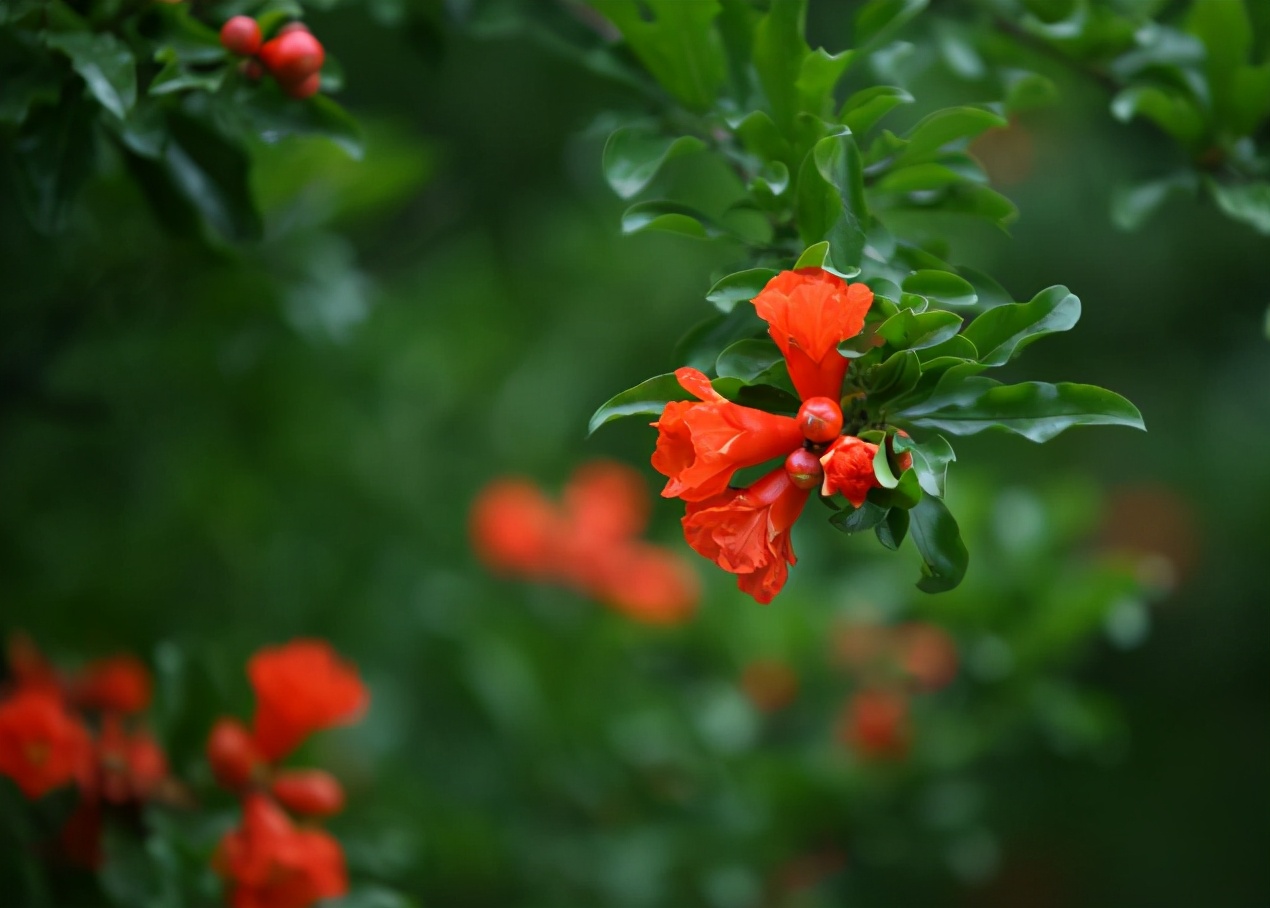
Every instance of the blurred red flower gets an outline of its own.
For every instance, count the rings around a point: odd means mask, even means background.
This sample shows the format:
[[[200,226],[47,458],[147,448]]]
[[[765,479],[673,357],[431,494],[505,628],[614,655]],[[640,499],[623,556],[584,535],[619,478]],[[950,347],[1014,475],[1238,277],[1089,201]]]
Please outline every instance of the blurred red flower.
[[[27,798],[34,799],[75,779],[91,757],[90,737],[86,728],[76,717],[68,712],[60,699],[44,690],[20,690],[0,705],[0,773],[13,779]]]
[[[480,492],[472,507],[470,519],[470,533],[473,546],[478,556],[493,571],[511,575],[542,579],[552,576],[558,568],[556,555],[557,543],[565,528],[564,520],[557,508],[539,489],[527,480],[516,478],[506,478],[493,481]]]
[[[945,687],[956,677],[959,661],[956,643],[946,631],[934,624],[914,622],[901,626],[896,633],[900,662],[904,670],[922,690],[933,691]]]
[[[687,542],[697,552],[738,577],[738,587],[763,604],[768,604],[785,583],[789,565],[796,563],[789,534],[808,497],[808,491],[795,487],[782,464],[745,489],[729,489],[719,495],[701,502],[689,502],[682,522]]]
[[[264,759],[250,733],[242,723],[230,717],[222,717],[216,721],[209,735],[206,751],[209,764],[216,781],[223,787],[232,791],[243,789],[260,775],[265,768]]]
[[[741,687],[749,699],[759,711],[768,713],[777,711],[789,705],[795,699],[798,689],[798,676],[786,662],[772,659],[752,661],[744,667],[741,677]]]
[[[854,694],[849,701],[843,714],[839,731],[840,739],[863,757],[882,760],[902,760],[908,753],[911,736],[909,721],[908,698],[901,692],[883,689],[865,689]]]
[[[753,301],[758,315],[769,324],[769,333],[785,357],[793,384],[802,398],[823,397],[838,401],[849,361],[836,350],[838,344],[860,333],[873,299],[872,289],[861,283],[851,284],[821,268],[804,268],[793,271],[784,271],[773,277]]]
[[[213,864],[231,887],[229,901],[232,908],[305,908],[322,899],[338,897],[347,891],[347,878],[343,852],[337,840],[322,830],[295,827],[285,813],[265,795],[253,794],[245,798],[242,824],[222,838]]]
[[[353,665],[342,660],[328,642],[316,639],[298,639],[284,645],[260,650],[249,660],[247,671],[257,699],[253,728],[254,743],[268,760],[277,760],[289,753],[313,732],[353,721],[362,713],[368,703],[368,693]]]
[[[803,435],[794,419],[731,403],[713,389],[708,378],[698,370],[684,367],[675,372],[681,386],[698,398],[700,402],[669,402],[659,420],[652,424],[659,433],[651,465],[669,479],[661,496],[681,498],[686,501],[701,501],[724,492],[736,469],[754,466],[787,454],[803,444]]]
[[[647,624],[670,625],[681,623],[695,612],[700,596],[700,584],[696,573],[680,556],[664,548],[643,542],[630,542],[616,549],[613,556],[608,559],[595,592],[596,597],[624,615]]]
[[[70,684],[73,703],[84,708],[131,714],[143,711],[150,703],[152,686],[150,674],[146,666],[136,657],[124,654],[95,661],[89,664]]]
[[[343,810],[345,797],[342,786],[330,773],[316,769],[292,770],[280,772],[274,777],[270,789],[277,801],[294,813],[305,816],[322,817],[333,815]]]

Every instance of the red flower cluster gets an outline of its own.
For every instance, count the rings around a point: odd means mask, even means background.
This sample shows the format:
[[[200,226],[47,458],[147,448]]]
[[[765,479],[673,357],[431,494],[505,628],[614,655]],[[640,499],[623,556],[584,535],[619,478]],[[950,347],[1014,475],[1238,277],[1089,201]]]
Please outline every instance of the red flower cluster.
[[[284,25],[271,40],[262,42],[262,33],[259,24],[248,16],[241,15],[230,18],[222,27],[220,37],[222,45],[233,54],[247,58],[241,65],[242,72],[250,78],[259,79],[266,70],[275,78],[284,92],[293,97],[303,99],[314,95],[320,88],[320,71],[325,61],[325,48],[303,23],[293,22]]]
[[[149,672],[137,658],[125,654],[92,662],[76,674],[63,674],[47,661],[27,636],[15,635],[9,640],[7,656],[14,687],[0,702],[0,773],[11,778],[28,798],[36,800],[54,789],[73,783],[79,787],[79,803],[58,838],[63,854],[73,862],[93,867],[99,862],[102,815],[106,805],[124,805],[177,796],[169,776],[165,754],[136,716],[148,707],[152,690]]]
[[[491,570],[514,577],[560,583],[607,604],[627,616],[652,624],[675,624],[688,618],[696,610],[700,586],[691,568],[673,552],[637,538],[649,522],[650,504],[647,487],[638,473],[620,464],[597,460],[577,469],[567,485],[559,505],[528,480],[511,478],[497,479],[480,492],[471,510],[470,527],[473,549]]]
[[[877,484],[872,465],[877,446],[852,435],[842,435],[843,416],[839,400],[850,362],[836,350],[838,344],[860,333],[873,296],[864,284],[850,284],[818,267],[778,273],[753,300],[757,313],[769,324],[769,334],[782,352],[792,381],[803,402],[795,419],[731,403],[713,389],[707,376],[692,368],[681,368],[675,373],[682,387],[698,400],[668,403],[654,427],[660,432],[651,465],[668,478],[662,496],[680,498],[688,504],[683,524],[687,541],[696,551],[738,577],[738,586],[761,603],[769,603],[786,582],[788,567],[796,562],[789,534],[812,489],[819,487],[822,495],[841,494],[857,507]],[[737,470],[762,464],[782,456],[785,462],[744,489],[727,485]]]
[[[860,686],[847,702],[839,719],[838,735],[841,742],[868,759],[897,760],[906,757],[913,739],[909,712],[911,691],[935,691],[950,684],[958,671],[958,652],[954,640],[938,626],[922,622],[910,622],[894,627],[865,624],[852,624],[838,629],[834,634],[833,657],[837,665],[851,674]]]
[[[326,641],[302,639],[255,653],[246,668],[256,696],[256,710],[251,730],[234,718],[221,718],[212,729],[207,746],[209,763],[219,784],[242,797],[243,822],[223,838],[214,859],[215,868],[231,883],[230,904],[235,908],[305,908],[318,900],[343,895],[348,888],[343,853],[338,841],[321,829],[295,826],[283,808],[303,817],[320,818],[340,812],[344,803],[343,789],[335,778],[322,770],[282,770],[276,766],[314,732],[356,720],[367,707],[368,694],[354,666],[342,661]]]

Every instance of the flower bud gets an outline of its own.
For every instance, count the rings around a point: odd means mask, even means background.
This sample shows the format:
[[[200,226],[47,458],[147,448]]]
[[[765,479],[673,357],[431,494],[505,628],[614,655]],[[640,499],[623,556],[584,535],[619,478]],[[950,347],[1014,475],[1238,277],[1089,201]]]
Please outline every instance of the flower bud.
[[[272,783],[271,790],[278,802],[294,813],[305,816],[324,817],[338,813],[344,807],[344,792],[338,781],[328,773],[314,769],[285,771],[277,774]]]
[[[251,57],[260,50],[262,36],[259,24],[249,16],[239,15],[231,18],[223,24],[220,34],[221,44],[232,53],[244,57]]]
[[[785,469],[788,474],[793,485],[800,489],[813,489],[821,484],[824,476],[822,465],[817,455],[803,448],[798,448],[788,455],[785,462]]]
[[[827,397],[812,397],[804,401],[798,412],[797,417],[798,425],[806,439],[816,444],[830,443],[840,434],[843,424],[843,417],[841,409],[837,402]]]
[[[231,718],[221,718],[216,722],[209,736],[207,747],[207,755],[214,776],[220,785],[232,791],[238,791],[248,786],[263,766],[263,761],[249,732],[240,722]]]
[[[269,40],[260,49],[260,57],[265,66],[284,87],[306,81],[321,69],[325,55],[323,46],[311,33],[301,30],[293,30]]]

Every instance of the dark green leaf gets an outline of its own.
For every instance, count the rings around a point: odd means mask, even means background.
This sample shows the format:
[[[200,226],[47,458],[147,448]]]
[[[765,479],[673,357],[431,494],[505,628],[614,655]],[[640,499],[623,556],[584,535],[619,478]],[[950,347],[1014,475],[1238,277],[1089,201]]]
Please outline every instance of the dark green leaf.
[[[77,92],[54,107],[37,108],[28,118],[13,143],[13,165],[18,195],[29,218],[36,230],[47,235],[57,233],[64,227],[80,188],[90,174],[95,152],[94,108],[88,101],[79,99]]]
[[[1064,286],[1058,285],[1043,290],[1026,303],[1018,303],[996,307],[976,317],[963,333],[977,347],[980,363],[991,366],[1003,365],[1036,340],[1048,334],[1070,330],[1080,318],[1081,306],[1079,299]]]
[[[793,394],[794,390],[790,381],[784,358],[774,343],[768,339],[743,339],[732,344],[720,354],[716,366],[717,375],[721,378],[735,378],[747,384],[771,385]]]
[[[632,388],[615,395],[595,411],[589,422],[588,434],[594,433],[600,426],[617,419],[632,416],[659,417],[668,402],[693,399],[691,394],[682,388],[674,373],[666,373],[649,379]]]
[[[675,361],[702,371],[710,370],[724,349],[737,340],[762,334],[766,328],[766,323],[758,317],[754,306],[737,306],[725,315],[713,316],[694,326],[677,344],[674,353]]]
[[[211,228],[225,238],[236,241],[256,240],[262,235],[262,224],[250,189],[249,178],[250,161],[245,152],[202,121],[188,116],[175,114],[170,117],[171,139],[164,152],[164,161],[173,182]]]
[[[910,438],[903,435],[897,434],[894,439],[894,448],[897,453],[908,452],[913,458],[913,470],[923,491],[940,498],[944,497],[948,463],[956,459],[955,454],[949,442],[941,435],[930,436],[919,445]]]
[[[903,419],[914,426],[934,428],[962,436],[998,428],[1018,434],[1036,442],[1044,442],[1073,426],[1090,425],[1116,425],[1145,429],[1140,413],[1130,402],[1108,390],[1094,386],[1070,383],[1051,384],[1038,382],[1004,385],[982,377],[950,378],[951,371],[926,402],[913,405],[895,414],[897,420]]]
[[[940,498],[927,495],[908,513],[911,519],[910,528],[912,538],[922,560],[922,576],[917,585],[924,592],[940,592],[955,588],[961,581],[968,565],[968,553],[963,542],[956,522]]]
[[[897,483],[894,488],[875,488],[870,490],[869,497],[881,506],[906,510],[911,509],[921,498],[924,493],[919,480],[913,470],[908,470],[899,475]]]
[[[872,187],[877,191],[903,193],[940,190],[966,181],[966,176],[942,164],[934,163],[924,163],[888,170]]]
[[[962,323],[962,318],[954,313],[939,310],[917,313],[907,308],[901,310],[878,327],[876,333],[897,349],[922,349],[942,343],[956,334]]]
[[[223,83],[228,70],[228,66],[222,66],[212,70],[201,70],[189,69],[183,66],[175,50],[166,47],[155,54],[155,59],[164,65],[151,82],[147,93],[151,95],[160,95],[193,89],[211,92],[217,91]]]
[[[336,102],[322,93],[302,101],[290,99],[277,92],[257,91],[246,109],[261,140],[272,144],[293,135],[314,135],[330,140],[355,160],[360,160],[363,153],[362,132],[355,119]]]
[[[990,128],[1007,126],[1009,122],[997,114],[980,108],[966,107],[956,107],[937,111],[927,116],[911,129],[906,137],[908,143],[900,152],[897,163],[917,163],[927,159],[951,143],[972,138]]]
[[[135,60],[127,46],[112,34],[78,31],[50,33],[45,37],[45,43],[69,56],[73,67],[84,80],[90,91],[100,104],[120,119],[124,118],[135,102],[137,85]]]
[[[910,520],[909,510],[892,506],[886,513],[886,518],[875,526],[875,533],[879,541],[886,547],[892,550],[898,550],[908,531]]]
[[[864,195],[862,165],[857,147],[849,135],[828,136],[817,142],[800,171],[798,189],[799,228],[805,243],[811,244],[826,239],[829,244],[829,260],[835,269],[850,273],[858,272],[866,238],[866,232],[870,218]]]
[[[829,521],[834,527],[843,532],[849,534],[863,531],[874,528],[886,517],[888,509],[866,499],[864,503],[858,508],[845,508],[830,516]]]
[[[655,176],[667,161],[680,155],[704,149],[705,143],[693,136],[672,137],[660,135],[648,127],[632,126],[619,129],[610,135],[603,152],[603,172],[608,183],[621,198],[626,199],[638,194]]]
[[[778,272],[774,269],[756,268],[731,274],[716,282],[707,294],[706,299],[722,312],[728,313],[740,302],[746,302],[752,300]]]
[[[726,235],[724,231],[704,214],[687,206],[665,201],[647,201],[630,206],[622,215],[621,224],[622,231],[627,234],[646,231],[661,231],[675,233],[697,238],[708,238]]]
[[[977,300],[977,295],[972,285],[962,277],[947,271],[931,270],[920,270],[904,278],[903,291],[916,294],[949,306],[972,306]]]
[[[894,354],[879,366],[872,378],[869,394],[870,399],[883,402],[901,397],[916,385],[921,375],[921,365],[916,353],[910,350],[904,350]]]

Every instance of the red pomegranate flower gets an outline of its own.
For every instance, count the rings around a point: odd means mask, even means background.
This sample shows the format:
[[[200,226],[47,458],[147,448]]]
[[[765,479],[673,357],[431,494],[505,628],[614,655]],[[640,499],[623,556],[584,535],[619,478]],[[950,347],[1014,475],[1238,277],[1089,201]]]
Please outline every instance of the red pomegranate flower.
[[[873,460],[879,446],[852,436],[840,436],[830,447],[821,458],[824,477],[821,495],[842,494],[854,507],[860,507],[864,502],[870,489],[880,487],[873,470]]]
[[[860,333],[873,298],[871,289],[862,283],[851,284],[820,268],[804,268],[793,271],[785,271],[772,278],[753,301],[758,315],[769,324],[769,334],[785,356],[791,379],[803,400],[821,396],[838,401],[849,361],[836,351],[838,344]]]
[[[738,577],[738,587],[764,605],[769,603],[787,580],[787,566],[796,562],[789,534],[810,493],[795,486],[783,465],[744,489],[729,489],[705,501],[689,502],[682,522],[687,542],[697,552]]]
[[[682,387],[698,398],[699,402],[669,402],[660,419],[652,424],[659,432],[656,449],[652,457],[652,466],[669,479],[662,493],[663,497],[678,497],[688,501],[701,501],[723,493],[735,471],[785,455],[802,444],[802,433],[794,419],[734,404],[716,392],[705,375],[697,370],[684,367],[675,373]]]
[[[67,712],[60,699],[41,689],[20,690],[0,706],[0,773],[13,779],[26,797],[34,800],[54,789],[70,782],[78,776],[91,758],[91,745],[88,731],[79,720]]]
[[[490,568],[497,572],[534,578],[551,577],[558,568],[556,551],[557,541],[565,526],[565,521],[558,508],[529,481],[516,478],[495,480],[482,491],[472,506],[470,521],[470,534],[476,554]]]
[[[141,712],[148,706],[151,698],[151,678],[147,667],[134,656],[123,654],[98,660],[89,664],[71,684],[72,701],[84,708],[130,714]]]
[[[596,596],[619,612],[642,623],[654,625],[672,625],[682,623],[694,614],[700,597],[700,584],[695,572],[682,558],[670,550],[648,543],[633,541],[614,548],[602,562],[595,590]]]
[[[232,908],[305,908],[322,899],[337,897],[347,892],[347,878],[343,852],[337,840],[322,830],[295,827],[285,813],[265,795],[253,794],[245,798],[242,824],[222,839],[214,861],[216,868],[231,886],[230,901]]]
[[[368,694],[354,666],[341,660],[328,642],[315,639],[299,639],[279,647],[262,649],[248,662],[248,674],[258,699],[253,728],[254,741],[264,757],[275,762],[292,751],[311,733],[355,720],[366,707]]]

